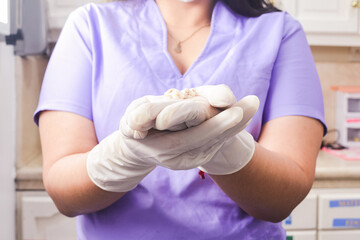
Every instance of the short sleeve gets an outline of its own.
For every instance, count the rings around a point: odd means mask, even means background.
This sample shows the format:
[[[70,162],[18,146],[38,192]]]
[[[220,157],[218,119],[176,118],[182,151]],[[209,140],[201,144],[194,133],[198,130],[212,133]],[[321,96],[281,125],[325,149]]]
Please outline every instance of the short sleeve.
[[[38,106],[34,114],[34,120],[37,125],[38,123],[40,112],[47,110],[55,110],[66,111],[78,114],[92,120],[92,90],[92,58],[90,29],[88,24],[86,11],[83,6],[70,14],[63,28],[49,61],[45,74],[42,85]]]
[[[324,135],[326,132],[326,127],[324,119],[324,109],[322,91],[315,64],[304,32],[300,24],[289,15],[285,14],[283,35],[280,47],[274,65],[270,82],[270,85],[265,105],[263,120],[263,124],[272,119],[284,116],[293,115],[298,115],[305,116],[317,119],[324,125]]]

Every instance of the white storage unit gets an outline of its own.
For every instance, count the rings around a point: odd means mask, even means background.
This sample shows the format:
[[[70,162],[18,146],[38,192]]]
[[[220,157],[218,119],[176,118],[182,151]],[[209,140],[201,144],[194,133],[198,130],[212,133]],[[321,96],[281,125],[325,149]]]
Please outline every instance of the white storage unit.
[[[48,11],[48,20],[49,28],[52,29],[61,29],[63,26],[69,14],[75,9],[87,3],[92,2],[97,3],[106,2],[103,0],[45,0],[47,1]]]
[[[336,127],[339,131],[339,143],[345,146],[350,147],[360,147],[360,87],[344,87],[346,86],[334,88],[337,90],[336,95]]]
[[[48,22],[47,20],[48,30],[48,42],[56,42],[58,38],[62,28],[64,25],[70,13],[79,7],[83,5],[91,2],[96,3],[102,3],[107,1],[105,0],[43,0],[46,1],[47,11],[47,16]]]
[[[358,22],[359,15],[358,7],[353,7],[353,0],[286,0],[282,0],[284,9],[299,20],[302,24],[305,30],[310,33],[358,33],[359,21]]]
[[[335,229],[360,228],[360,193],[346,193],[342,194],[334,193],[328,194],[319,194],[319,224],[318,228],[322,230],[331,229]]]
[[[360,231],[358,230],[355,230],[351,231],[319,231],[318,238],[318,240],[359,240],[360,238]]]
[[[277,7],[288,12],[294,17],[300,21],[307,35],[310,45],[333,46],[360,46],[360,0],[278,0],[273,0],[273,1]]]
[[[60,214],[50,197],[43,191],[31,191],[27,192],[18,192],[18,208],[17,227],[18,225],[17,238],[19,240],[40,239],[53,240],[71,240],[77,238],[76,231],[76,219],[63,216],[65,215]]]
[[[316,240],[317,238],[317,234],[316,230],[312,230],[314,231],[287,231],[287,240]]]
[[[313,189],[308,195],[294,210],[287,219],[285,219],[282,223],[287,232],[287,240],[356,240],[360,240],[360,189],[355,188],[353,189]]]
[[[310,193],[294,210],[289,216],[288,218],[283,221],[283,227],[287,230],[315,230],[317,227],[317,195],[313,193]]]

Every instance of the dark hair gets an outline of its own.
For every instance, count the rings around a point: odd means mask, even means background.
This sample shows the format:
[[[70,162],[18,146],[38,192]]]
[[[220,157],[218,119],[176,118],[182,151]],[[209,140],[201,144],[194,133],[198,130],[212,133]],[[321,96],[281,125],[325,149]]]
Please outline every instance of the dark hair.
[[[281,11],[268,1],[266,0],[220,0],[222,1],[233,11],[238,14],[248,17],[256,17],[266,13],[279,11]]]

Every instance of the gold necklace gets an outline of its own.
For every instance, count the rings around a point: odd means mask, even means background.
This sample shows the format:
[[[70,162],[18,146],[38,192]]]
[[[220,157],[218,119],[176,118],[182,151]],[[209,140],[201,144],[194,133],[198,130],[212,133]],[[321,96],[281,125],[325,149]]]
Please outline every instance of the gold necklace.
[[[183,40],[178,40],[174,37],[168,32],[168,35],[177,42],[176,47],[174,49],[175,52],[179,54],[182,53],[182,48],[181,44],[188,40],[192,37],[198,32],[202,29],[211,25],[208,24],[206,25],[205,25],[199,28],[195,31],[189,36]]]

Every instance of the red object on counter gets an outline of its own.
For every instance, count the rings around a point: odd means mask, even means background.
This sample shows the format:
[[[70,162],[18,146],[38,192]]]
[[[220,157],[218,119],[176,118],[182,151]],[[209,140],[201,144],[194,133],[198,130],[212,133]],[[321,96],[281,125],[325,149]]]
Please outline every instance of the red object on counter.
[[[360,93],[360,86],[331,86],[331,90],[343,92],[350,93]]]
[[[329,153],[345,160],[352,161],[360,161],[360,148],[352,148],[337,150],[324,147],[323,146],[322,151],[327,152]]]
[[[354,118],[352,119],[346,119],[346,122],[349,123],[355,123],[360,122],[360,118]]]

